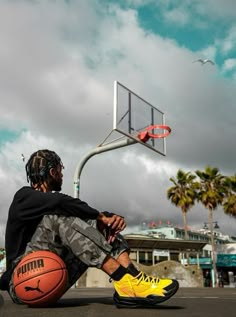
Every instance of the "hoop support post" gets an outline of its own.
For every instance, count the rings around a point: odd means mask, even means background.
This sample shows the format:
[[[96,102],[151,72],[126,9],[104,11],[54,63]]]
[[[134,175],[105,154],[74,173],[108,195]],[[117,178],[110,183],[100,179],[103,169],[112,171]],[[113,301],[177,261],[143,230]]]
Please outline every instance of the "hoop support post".
[[[137,143],[138,141],[128,138],[127,139],[104,145],[96,147],[85,155],[79,162],[76,168],[74,175],[74,196],[75,198],[79,198],[80,188],[80,178],[82,171],[83,168],[88,160],[95,155],[105,152],[115,149],[123,147]]]

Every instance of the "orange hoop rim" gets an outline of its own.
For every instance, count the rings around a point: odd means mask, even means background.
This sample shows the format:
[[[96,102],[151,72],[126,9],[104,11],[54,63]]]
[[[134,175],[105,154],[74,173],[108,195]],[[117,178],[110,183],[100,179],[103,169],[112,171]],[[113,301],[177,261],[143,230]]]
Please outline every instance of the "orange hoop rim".
[[[145,129],[148,133],[149,137],[154,138],[163,138],[168,136],[171,132],[171,128],[169,126],[165,125],[152,125]],[[162,129],[167,131],[167,132],[159,134],[157,133],[151,133],[147,131],[151,130],[155,130],[153,129]]]
[[[171,132],[171,128],[169,126],[165,125],[152,125],[148,127],[143,131],[141,131],[138,135],[138,137],[141,141],[146,142],[151,138],[164,138],[168,136]],[[156,129],[162,129],[166,131],[165,133],[151,133],[148,131],[152,130],[154,130]]]

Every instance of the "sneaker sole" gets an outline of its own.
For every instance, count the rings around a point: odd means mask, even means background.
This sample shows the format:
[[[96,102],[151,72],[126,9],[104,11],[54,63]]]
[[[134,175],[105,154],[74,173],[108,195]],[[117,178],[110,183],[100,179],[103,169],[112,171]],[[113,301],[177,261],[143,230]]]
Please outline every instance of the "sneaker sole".
[[[119,308],[148,308],[152,308],[165,301],[169,299],[176,293],[179,288],[179,283],[175,280],[174,279],[173,283],[165,295],[166,296],[162,296],[150,295],[145,298],[141,297],[125,297],[121,296],[116,292],[114,293],[113,298],[114,302],[118,309]]]

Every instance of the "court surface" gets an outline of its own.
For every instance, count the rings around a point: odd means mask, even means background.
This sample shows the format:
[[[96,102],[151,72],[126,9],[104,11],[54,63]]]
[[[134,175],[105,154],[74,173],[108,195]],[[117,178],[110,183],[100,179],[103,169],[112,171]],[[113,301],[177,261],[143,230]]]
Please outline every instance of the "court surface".
[[[231,317],[235,317],[236,311],[236,288],[180,288],[176,295],[164,303],[153,309],[131,309],[123,308],[119,309],[114,306],[112,296],[113,292],[113,288],[80,288],[76,289],[70,289],[57,303],[53,308],[30,308],[26,306],[16,305],[12,303],[6,292],[0,292],[0,317],[53,317],[86,317],[90,316],[97,317],[103,316],[116,317],[120,316],[125,317],[150,317],[154,316],[163,317],[190,317],[202,316],[213,317],[220,317],[224,316]]]

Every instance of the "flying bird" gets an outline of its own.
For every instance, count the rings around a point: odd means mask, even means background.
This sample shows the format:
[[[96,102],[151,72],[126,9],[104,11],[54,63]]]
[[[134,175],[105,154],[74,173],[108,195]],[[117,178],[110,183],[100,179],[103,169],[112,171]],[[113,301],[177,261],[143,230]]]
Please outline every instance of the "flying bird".
[[[215,64],[212,60],[208,59],[199,59],[194,61],[193,60],[193,64],[195,62],[199,62],[203,65],[207,63],[209,63],[213,65],[215,65]]]
[[[21,154],[22,161],[25,162],[25,158],[24,154]]]

